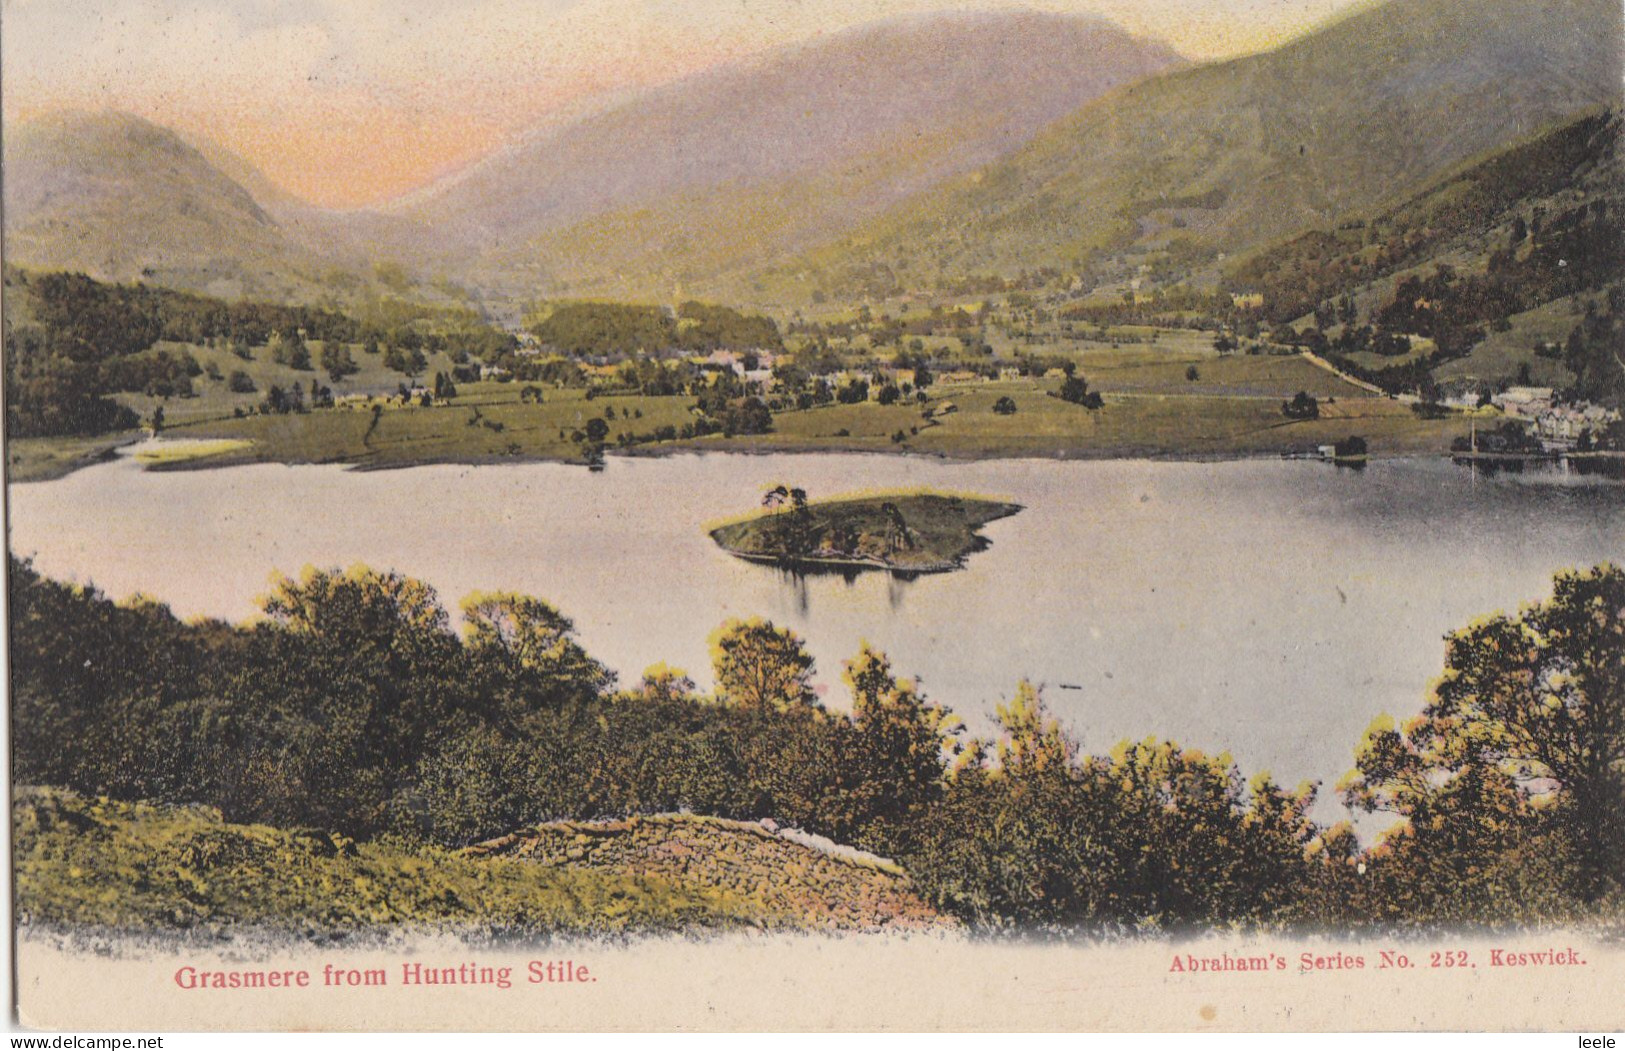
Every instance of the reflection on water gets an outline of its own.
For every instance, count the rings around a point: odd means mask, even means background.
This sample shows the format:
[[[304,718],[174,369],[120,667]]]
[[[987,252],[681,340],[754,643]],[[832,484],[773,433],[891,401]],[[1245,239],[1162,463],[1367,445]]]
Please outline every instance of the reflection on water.
[[[858,563],[782,558],[769,560],[765,558],[740,558],[745,562],[773,573],[796,594],[799,611],[804,614],[810,610],[810,597],[809,579],[838,579],[849,585],[855,585],[862,577],[875,577],[887,580],[887,594],[890,608],[895,612],[901,608],[907,585],[923,577],[937,574],[908,569]],[[992,543],[984,533],[972,538],[963,557],[967,559],[988,548]]]
[[[202,472],[148,473],[127,461],[94,466],[57,481],[11,488],[12,548],[53,576],[94,582],[116,597],[140,590],[168,601],[179,615],[251,616],[271,571],[365,563],[427,580],[450,609],[471,590],[514,590],[545,597],[574,619],[585,646],[631,682],[649,665],[664,661],[708,683],[708,636],[728,618],[762,616],[796,630],[817,660],[816,685],[826,705],[848,705],[840,669],[866,639],[979,731],[1022,676],[1047,685],[1046,700],[1092,750],[1153,735],[1232,754],[1248,773],[1268,768],[1282,781],[1337,780],[1374,715],[1416,713],[1443,661],[1442,635],[1478,616],[1546,596],[1554,569],[1625,557],[1625,486],[1578,473],[1492,475],[1439,461],[1373,462],[1357,473],[1280,460],[1213,463],[1011,461],[956,464],[901,455],[610,457],[600,473],[554,464],[427,467],[365,474],[327,466],[260,465]],[[793,474],[815,500],[865,489],[927,487],[1012,500],[1025,510],[984,527],[991,544],[957,571],[904,579],[890,573],[816,572],[749,563],[721,551],[706,533],[709,524],[755,507],[765,486]],[[1320,817],[1338,816],[1323,795]]]
[[[811,612],[812,580],[839,580],[850,588],[866,577],[885,579],[887,604],[892,612],[902,610],[907,585],[925,575],[917,571],[821,562],[790,560],[771,562],[741,560],[775,576],[793,594],[797,612],[804,616]]]
[[[1625,482],[1625,457],[1576,457],[1563,459],[1563,467],[1579,476],[1586,477],[1606,478],[1615,481]]]
[[[1625,482],[1625,457],[1614,456],[1575,455],[1551,457],[1489,456],[1459,456],[1451,458],[1454,463],[1469,470],[1473,476],[1492,478],[1502,475],[1517,476],[1527,475],[1539,481],[1560,482],[1573,479],[1586,480],[1590,479]]]

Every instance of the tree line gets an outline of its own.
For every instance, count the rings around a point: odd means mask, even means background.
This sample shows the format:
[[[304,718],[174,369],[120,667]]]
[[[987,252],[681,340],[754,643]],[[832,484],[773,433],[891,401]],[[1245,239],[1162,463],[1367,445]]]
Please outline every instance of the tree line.
[[[444,351],[466,360],[468,354],[495,356],[513,346],[513,338],[484,324],[468,311],[386,302],[372,304],[356,316],[318,307],[228,300],[136,284],[112,284],[73,273],[33,273],[7,267],[4,278],[9,303],[4,330],[7,434],[18,437],[98,434],[136,426],[136,414],[118,405],[110,395],[129,391],[158,396],[190,396],[193,379],[205,371],[187,350],[152,349],[160,343],[221,346],[248,360],[254,347],[266,347],[273,361],[299,371],[313,368],[306,340],[323,343],[321,366],[335,382],[356,370],[349,345],[378,354],[404,374],[422,370],[425,353]]]
[[[1625,854],[1625,571],[1612,565],[1558,574],[1551,600],[1473,623],[1449,636],[1446,669],[1417,719],[1373,723],[1339,792],[1350,806],[1400,819],[1378,843],[1363,846],[1347,824],[1324,826],[1309,816],[1317,788],[1246,777],[1225,757],[1152,738],[1092,754],[1048,712],[1039,689],[1023,681],[997,712],[997,733],[977,737],[867,644],[842,669],[851,710],[826,709],[813,690],[814,660],[795,633],[762,620],[729,621],[712,638],[715,690],[703,693],[684,673],[657,665],[628,687],[580,646],[569,618],[541,599],[481,592],[463,599],[461,633],[430,586],[393,573],[307,569],[299,578],[278,577],[254,622],[183,621],[142,596],[115,603],[92,589],[56,582],[10,559],[15,780],[128,799],[212,803],[231,819],[459,846],[539,821],[679,810],[779,821],[898,858],[930,900],[983,930],[1126,931],[1217,925],[1507,923],[1620,915]]]

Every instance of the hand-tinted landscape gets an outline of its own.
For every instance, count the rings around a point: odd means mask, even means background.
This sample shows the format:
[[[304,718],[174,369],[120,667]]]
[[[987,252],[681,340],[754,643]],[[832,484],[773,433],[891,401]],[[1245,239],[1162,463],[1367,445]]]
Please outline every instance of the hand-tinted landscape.
[[[288,158],[329,147],[255,137],[207,106],[77,94],[7,69],[4,283],[11,671],[19,918],[32,930],[219,938],[264,931],[306,939],[405,929],[523,938],[742,929],[1141,937],[1211,931],[1620,930],[1625,908],[1625,115],[1621,9],[1611,0],[1385,0],[1205,52],[1171,30],[1180,13],[1267,22],[1257,6],[1192,3],[1123,11],[844,7],[826,31],[797,33],[727,23],[682,63],[624,62],[610,20],[575,30],[603,64],[550,67],[559,101],[494,145],[429,148],[393,126],[407,104],[376,82],[377,118],[353,148],[380,151],[376,191],[310,174],[327,205],[291,193]],[[419,104],[426,122],[458,99],[473,142],[521,110],[495,70]]]

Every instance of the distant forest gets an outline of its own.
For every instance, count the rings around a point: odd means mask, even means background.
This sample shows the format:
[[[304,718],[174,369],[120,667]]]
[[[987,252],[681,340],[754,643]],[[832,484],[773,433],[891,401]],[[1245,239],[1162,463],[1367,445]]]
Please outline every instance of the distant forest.
[[[433,590],[419,581],[361,568],[279,579],[255,622],[183,621],[147,598],[114,603],[93,590],[52,581],[15,557],[9,565],[15,781],[125,799],[214,804],[231,821],[328,828],[350,835],[455,847],[540,821],[680,810],[782,822],[897,858],[931,902],[982,930],[1128,932],[1239,924],[1395,928],[1422,925],[1618,921],[1625,898],[1625,573],[1615,565],[1558,574],[1550,600],[1476,622],[1448,636],[1446,667],[1417,719],[1379,719],[1355,746],[1353,771],[1338,789],[1349,806],[1399,819],[1376,844],[1362,846],[1347,823],[1325,827],[1309,817],[1315,787],[1284,788],[1263,775],[1249,780],[1224,757],[1152,738],[1089,753],[1050,714],[1038,689],[1023,681],[998,711],[998,734],[979,739],[866,646],[844,666],[851,712],[826,709],[812,691],[813,660],[794,633],[760,620],[728,622],[712,637],[716,691],[702,694],[683,673],[657,666],[628,687],[580,647],[568,618],[544,601],[516,594],[474,594],[463,600],[461,636]]]
[[[383,353],[384,363],[405,373],[423,369],[426,353],[447,353],[458,366],[475,359],[504,367],[517,379],[582,384],[583,376],[571,362],[519,355],[516,337],[486,324],[471,310],[384,300],[354,312],[221,299],[153,287],[103,283],[78,274],[6,271],[6,433],[15,438],[102,434],[139,425],[136,415],[111,397],[120,391],[186,397],[203,370],[186,346],[226,346],[246,359],[265,346],[277,362],[302,370],[326,369],[335,379],[355,369],[349,347]],[[784,347],[777,325],[768,318],[692,301],[672,313],[660,307],[607,303],[562,304],[531,328],[549,352],[577,358],[640,359],[668,352],[701,353],[717,350],[776,351]],[[479,378],[476,370],[460,370],[459,382]],[[306,347],[307,342],[324,344],[319,358]]]
[[[87,435],[136,426],[136,416],[109,396],[124,391],[186,395],[202,369],[186,351],[152,350],[160,342],[199,345],[219,342],[243,356],[273,341],[384,345],[413,354],[456,347],[466,354],[498,354],[512,346],[513,338],[482,323],[470,311],[382,302],[362,318],[320,308],[221,299],[142,285],[107,284],[73,273],[32,274],[8,267],[5,274],[8,308],[4,338],[6,373],[6,428],[11,437]],[[296,367],[311,368],[307,350]]]

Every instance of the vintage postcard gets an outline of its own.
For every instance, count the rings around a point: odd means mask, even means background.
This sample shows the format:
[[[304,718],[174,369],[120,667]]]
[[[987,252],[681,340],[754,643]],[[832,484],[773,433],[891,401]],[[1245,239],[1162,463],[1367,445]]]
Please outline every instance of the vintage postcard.
[[[4,380],[15,1025],[47,1031],[301,1030],[1619,1031],[1625,1018],[1625,13],[1605,0],[3,0]]]

